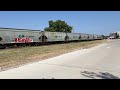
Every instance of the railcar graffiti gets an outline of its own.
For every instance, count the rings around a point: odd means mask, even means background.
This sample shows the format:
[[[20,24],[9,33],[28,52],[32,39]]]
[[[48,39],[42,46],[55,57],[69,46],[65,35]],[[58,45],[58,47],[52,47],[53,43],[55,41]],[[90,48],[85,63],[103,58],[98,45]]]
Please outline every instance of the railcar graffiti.
[[[22,38],[15,38],[15,40],[13,41],[23,43],[33,42],[33,39],[26,37]]]
[[[16,37],[14,40],[14,42],[23,43],[33,42],[33,39],[32,39],[28,37],[23,35],[19,35],[17,39]]]
[[[15,38],[14,41],[14,42],[23,43],[33,42],[33,39],[32,39],[28,37],[22,36],[21,38],[19,35],[19,38]]]

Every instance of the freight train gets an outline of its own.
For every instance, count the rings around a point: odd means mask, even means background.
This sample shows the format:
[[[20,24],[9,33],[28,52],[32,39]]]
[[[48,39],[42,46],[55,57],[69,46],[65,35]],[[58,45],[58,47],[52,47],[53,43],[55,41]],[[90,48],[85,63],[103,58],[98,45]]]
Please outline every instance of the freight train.
[[[22,29],[10,28],[0,28],[0,48],[4,48],[12,46],[30,45],[39,45],[47,43],[56,42],[67,42],[76,41],[91,40],[100,40],[104,38],[100,35],[91,34],[77,33],[72,33],[56,32],[49,32],[37,30]]]

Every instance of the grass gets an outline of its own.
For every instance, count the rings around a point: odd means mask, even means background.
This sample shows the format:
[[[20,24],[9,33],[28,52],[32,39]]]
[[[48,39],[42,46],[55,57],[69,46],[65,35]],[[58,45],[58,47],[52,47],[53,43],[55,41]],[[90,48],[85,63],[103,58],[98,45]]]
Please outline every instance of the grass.
[[[77,42],[73,42],[65,44],[61,44],[49,45],[44,46],[30,47],[25,47],[21,48],[13,49],[0,50],[0,67],[3,69],[16,66],[23,64],[25,64],[31,62],[43,60],[47,58],[48,58],[62,54],[73,51],[78,50],[81,48],[89,48],[100,44],[103,43],[107,42],[107,40],[97,40],[95,41],[91,41]]]

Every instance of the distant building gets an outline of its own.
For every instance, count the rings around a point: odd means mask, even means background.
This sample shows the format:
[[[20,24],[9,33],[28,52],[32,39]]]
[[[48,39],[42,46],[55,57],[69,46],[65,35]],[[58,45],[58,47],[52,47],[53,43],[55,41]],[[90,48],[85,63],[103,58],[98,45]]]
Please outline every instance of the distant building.
[[[120,37],[120,32],[112,32],[114,33],[110,33],[109,38],[112,39],[116,39],[120,38],[119,35]]]
[[[120,38],[120,31],[118,31],[117,33],[119,40]]]

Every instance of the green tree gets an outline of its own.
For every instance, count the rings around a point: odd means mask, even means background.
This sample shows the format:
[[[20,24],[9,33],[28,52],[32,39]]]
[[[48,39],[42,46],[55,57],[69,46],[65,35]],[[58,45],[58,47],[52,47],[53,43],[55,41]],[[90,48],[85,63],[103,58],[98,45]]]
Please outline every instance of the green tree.
[[[48,20],[49,26],[50,27],[46,27],[44,30],[44,31],[57,32],[67,32],[71,33],[72,32],[72,28],[74,27],[68,25],[65,21],[58,20],[54,21],[50,20],[49,22]]]

